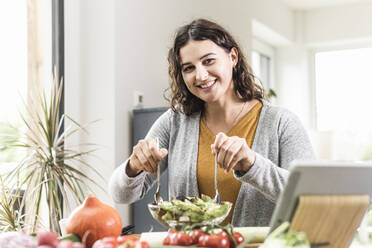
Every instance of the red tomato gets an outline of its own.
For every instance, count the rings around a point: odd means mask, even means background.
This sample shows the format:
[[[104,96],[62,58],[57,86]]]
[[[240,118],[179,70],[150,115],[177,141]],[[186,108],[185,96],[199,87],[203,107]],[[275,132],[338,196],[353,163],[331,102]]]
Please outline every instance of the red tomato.
[[[230,240],[228,236],[225,232],[221,232],[221,233],[209,235],[204,235],[200,236],[198,243],[198,246],[216,248],[229,248],[230,246]]]
[[[163,243],[163,245],[167,246],[165,245],[170,245],[170,239],[169,234],[164,238]]]
[[[245,239],[244,238],[242,234],[238,232],[234,232],[232,235],[234,239],[237,244],[238,245],[244,242]]]
[[[192,245],[197,244],[198,244],[198,239],[199,241],[200,236],[205,235],[207,235],[200,229],[196,229],[192,231],[191,231],[190,235],[192,239]]]
[[[177,238],[177,245],[182,246],[188,246],[192,245],[193,240],[192,240],[191,236],[185,233],[181,232],[180,231],[177,235],[176,240]]]
[[[169,230],[167,235],[163,241],[163,245],[171,245],[171,241],[174,242],[174,240],[177,234],[177,231],[173,230]]]
[[[187,234],[182,232],[178,232],[174,230],[170,230],[167,235],[166,237],[163,241],[163,245],[180,246],[189,246],[193,244],[193,241],[191,236]]]

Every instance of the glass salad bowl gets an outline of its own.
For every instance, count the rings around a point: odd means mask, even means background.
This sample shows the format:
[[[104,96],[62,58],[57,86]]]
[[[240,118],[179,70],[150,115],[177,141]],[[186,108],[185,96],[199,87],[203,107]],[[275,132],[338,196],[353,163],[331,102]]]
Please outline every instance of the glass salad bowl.
[[[158,204],[148,204],[148,208],[151,214],[159,223],[168,228],[179,230],[186,226],[189,226],[197,224],[204,225],[221,223],[228,215],[232,207],[232,203],[228,202],[217,203],[208,196],[202,194],[201,198],[197,197],[187,197],[183,199],[174,199],[170,201],[164,201]]]

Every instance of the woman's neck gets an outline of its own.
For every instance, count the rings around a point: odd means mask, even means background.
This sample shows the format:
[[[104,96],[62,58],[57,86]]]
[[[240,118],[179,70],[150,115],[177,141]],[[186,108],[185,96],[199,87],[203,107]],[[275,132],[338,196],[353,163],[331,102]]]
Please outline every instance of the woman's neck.
[[[204,116],[205,120],[216,122],[228,122],[226,123],[232,122],[232,121],[237,114],[242,108],[245,102],[239,99],[235,99],[237,100],[224,101],[220,101],[215,103],[206,103],[205,105]]]
[[[204,112],[202,116],[204,122],[208,128],[215,136],[218,132],[222,132],[227,133],[239,122],[242,117],[246,115],[249,111],[259,100],[254,99],[246,102],[238,98],[235,100],[231,100],[226,102],[210,103],[206,103]]]

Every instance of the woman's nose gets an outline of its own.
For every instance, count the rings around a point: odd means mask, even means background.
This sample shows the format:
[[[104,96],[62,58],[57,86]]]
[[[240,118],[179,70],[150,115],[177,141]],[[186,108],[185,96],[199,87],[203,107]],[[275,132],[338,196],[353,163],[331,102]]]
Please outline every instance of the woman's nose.
[[[208,77],[208,73],[206,69],[202,66],[198,67],[196,69],[196,80],[201,81],[203,81],[207,79]]]

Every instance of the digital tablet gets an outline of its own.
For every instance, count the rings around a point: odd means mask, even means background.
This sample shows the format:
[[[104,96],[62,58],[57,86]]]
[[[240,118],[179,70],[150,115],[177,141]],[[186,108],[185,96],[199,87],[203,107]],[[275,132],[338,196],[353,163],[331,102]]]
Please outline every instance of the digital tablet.
[[[270,224],[270,233],[282,223],[288,221],[290,222],[294,214],[298,201],[299,195],[358,195],[367,194],[372,200],[372,163],[358,162],[323,162],[296,162],[292,163],[289,169],[290,173],[288,180],[277,202]]]

